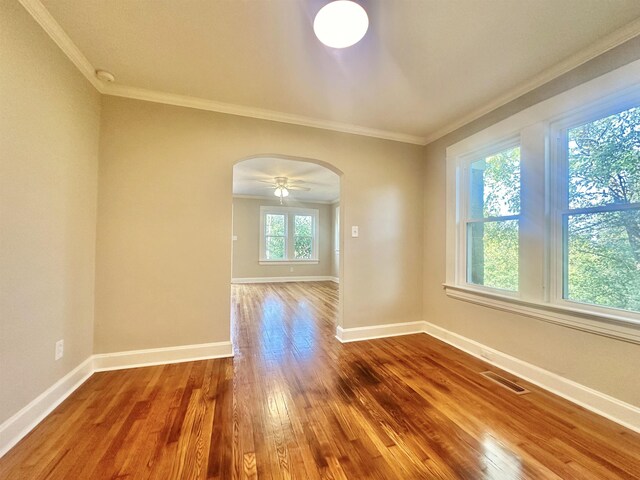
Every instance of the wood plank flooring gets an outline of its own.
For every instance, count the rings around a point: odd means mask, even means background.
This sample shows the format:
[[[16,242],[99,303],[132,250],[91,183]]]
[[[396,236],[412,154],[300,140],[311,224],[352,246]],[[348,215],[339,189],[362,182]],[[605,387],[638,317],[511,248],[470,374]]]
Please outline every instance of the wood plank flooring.
[[[300,284],[240,285],[233,287],[234,359],[213,360],[99,373],[93,376],[0,461],[0,479],[244,479],[586,479],[640,478],[640,436],[510,375],[504,374],[532,392],[518,397],[480,374],[488,365],[425,335],[414,335],[341,345],[334,337],[338,287],[329,282]]]

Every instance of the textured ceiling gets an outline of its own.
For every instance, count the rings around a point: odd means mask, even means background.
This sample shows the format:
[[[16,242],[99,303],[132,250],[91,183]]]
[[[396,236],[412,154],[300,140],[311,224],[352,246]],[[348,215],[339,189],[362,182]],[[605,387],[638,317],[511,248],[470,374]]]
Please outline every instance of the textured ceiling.
[[[640,17],[640,0],[362,0],[370,16],[370,30],[362,42],[345,50],[333,50],[321,45],[312,32],[313,15],[327,1],[303,0],[180,0],[46,0],[42,3],[93,65],[115,73],[118,84],[315,118],[422,137],[426,137],[530,80],[532,76],[574,55],[619,28]]]

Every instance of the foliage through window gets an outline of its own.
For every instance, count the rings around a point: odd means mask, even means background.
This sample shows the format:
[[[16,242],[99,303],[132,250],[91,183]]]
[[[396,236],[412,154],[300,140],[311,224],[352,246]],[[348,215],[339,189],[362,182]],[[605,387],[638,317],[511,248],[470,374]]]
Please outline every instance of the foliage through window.
[[[468,201],[466,227],[467,235],[467,282],[475,284],[505,290],[517,291],[519,279],[519,234],[520,194],[520,146],[515,146],[473,162],[468,169]]]
[[[563,295],[566,299],[579,302],[640,312],[640,107],[635,107],[563,130],[566,180],[563,213]]]
[[[261,207],[261,234],[260,257],[261,261],[317,261],[318,237],[318,210],[289,207]]]
[[[286,216],[282,214],[266,214],[265,221],[266,259],[271,260],[280,260],[286,258]]]
[[[447,147],[446,232],[446,292],[448,296],[592,332],[636,341],[640,322],[640,89],[635,78],[620,70],[610,88],[606,82],[591,82],[535,105]]]
[[[294,215],[294,257],[297,259],[311,259],[313,251],[313,217],[310,215]]]

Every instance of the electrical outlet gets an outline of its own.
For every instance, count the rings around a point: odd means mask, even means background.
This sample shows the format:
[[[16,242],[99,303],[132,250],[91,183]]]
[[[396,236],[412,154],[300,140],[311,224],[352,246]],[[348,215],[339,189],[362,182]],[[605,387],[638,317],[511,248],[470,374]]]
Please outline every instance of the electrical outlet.
[[[60,340],[56,342],[55,347],[55,360],[58,360],[63,357],[64,353],[64,340]]]

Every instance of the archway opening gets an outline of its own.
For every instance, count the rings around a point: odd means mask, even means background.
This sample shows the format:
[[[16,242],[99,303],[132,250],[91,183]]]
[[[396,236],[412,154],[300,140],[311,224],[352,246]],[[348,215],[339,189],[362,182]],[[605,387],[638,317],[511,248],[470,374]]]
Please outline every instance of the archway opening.
[[[328,343],[334,342],[336,326],[341,324],[342,298],[340,285],[343,259],[341,217],[344,210],[341,193],[342,173],[334,167],[322,161],[273,155],[256,155],[236,162],[233,171],[232,234],[232,296],[231,331],[236,355],[268,356],[273,359],[310,358]]]

